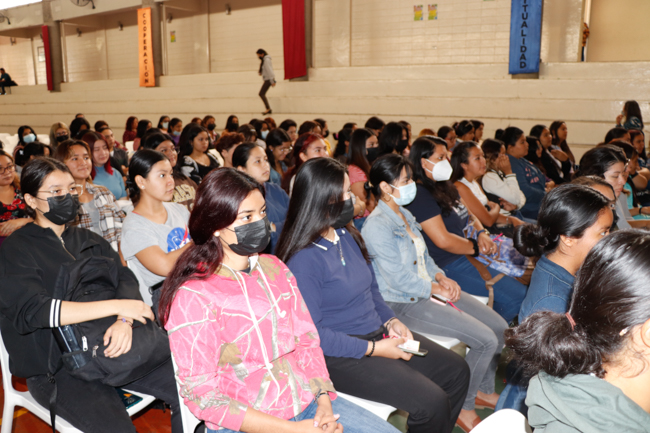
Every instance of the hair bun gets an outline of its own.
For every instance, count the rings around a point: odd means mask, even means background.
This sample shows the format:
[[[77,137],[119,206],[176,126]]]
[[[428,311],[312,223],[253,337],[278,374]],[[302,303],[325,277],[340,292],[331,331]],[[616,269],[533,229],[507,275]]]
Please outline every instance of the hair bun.
[[[549,238],[550,233],[545,229],[536,224],[525,224],[516,228],[514,234],[514,246],[523,256],[542,256],[544,249],[551,241]]]

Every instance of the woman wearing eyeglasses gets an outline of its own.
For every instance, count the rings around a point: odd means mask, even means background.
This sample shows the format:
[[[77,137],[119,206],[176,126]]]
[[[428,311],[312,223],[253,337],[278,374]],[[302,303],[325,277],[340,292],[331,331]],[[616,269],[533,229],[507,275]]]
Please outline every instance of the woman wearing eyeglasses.
[[[14,160],[10,155],[2,150],[0,150],[0,246],[5,238],[32,220],[25,212],[25,204],[20,189],[19,181],[16,175]]]
[[[90,382],[73,377],[65,367],[53,374],[56,386],[48,378],[50,361],[58,365],[57,356],[50,353],[53,328],[114,316],[115,322],[105,331],[103,347],[97,348],[109,357],[119,357],[132,349],[132,325],[135,320],[143,323],[154,318],[151,308],[143,302],[133,273],[121,264],[119,256],[102,237],[86,229],[65,226],[76,217],[79,205],[78,196],[81,190],[65,164],[52,158],[38,158],[26,164],[22,174],[21,185],[28,214],[34,217],[34,223],[27,224],[7,239],[0,248],[0,326],[3,340],[11,360],[11,373],[18,377],[26,378],[30,394],[42,406],[49,407],[50,398],[56,388],[57,414],[78,429],[87,432],[101,433],[135,431],[121,398],[114,388],[97,381]],[[53,293],[62,266],[87,257],[106,257],[115,261],[118,281],[116,299],[91,302],[72,302],[54,298]],[[130,390],[143,392],[161,399],[172,405],[172,433],[183,432],[178,395],[175,384],[171,359],[139,379],[124,385]]]
[[[270,174],[270,182],[277,185],[281,185],[284,174],[288,169],[285,159],[293,149],[290,135],[284,130],[280,128],[277,128],[270,132],[266,139],[266,152],[271,169]]]

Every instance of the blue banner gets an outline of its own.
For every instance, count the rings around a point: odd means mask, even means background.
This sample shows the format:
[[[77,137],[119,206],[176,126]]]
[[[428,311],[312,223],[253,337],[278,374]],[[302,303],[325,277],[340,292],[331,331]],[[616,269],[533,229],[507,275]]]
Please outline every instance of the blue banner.
[[[509,74],[535,73],[539,72],[541,37],[542,5],[542,0],[512,0],[511,13],[510,47],[509,64]]]

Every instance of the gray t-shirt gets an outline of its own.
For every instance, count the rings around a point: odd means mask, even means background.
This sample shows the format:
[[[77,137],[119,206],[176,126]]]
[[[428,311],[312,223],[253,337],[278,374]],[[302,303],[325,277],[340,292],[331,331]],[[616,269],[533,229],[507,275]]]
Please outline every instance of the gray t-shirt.
[[[191,240],[187,224],[191,213],[181,204],[164,202],[164,206],[167,211],[167,219],[165,224],[158,224],[150,221],[144,217],[133,212],[128,215],[124,221],[122,231],[121,251],[125,260],[136,269],[145,284],[150,287],[164,280],[165,277],[152,273],[139,262],[135,255],[146,248],[153,246],[158,246],[166,253],[179,249]]]
[[[80,203],[84,209],[88,214],[90,218],[91,225],[90,230],[97,234],[104,236],[100,228],[100,216],[99,211],[93,199],[86,203]]]

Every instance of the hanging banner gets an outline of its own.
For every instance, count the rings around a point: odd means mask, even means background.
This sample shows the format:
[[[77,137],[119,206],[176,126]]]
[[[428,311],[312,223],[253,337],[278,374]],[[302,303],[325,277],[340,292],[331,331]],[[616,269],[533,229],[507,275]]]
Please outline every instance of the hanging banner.
[[[139,39],[138,43],[139,49],[139,65],[140,87],[155,87],[154,65],[152,43],[152,37],[151,30],[152,26],[151,19],[151,8],[142,8],[138,10],[138,35]]]
[[[289,79],[301,77],[307,75],[306,51],[305,34],[305,0],[282,0],[283,36],[284,59],[285,79]]]
[[[542,0],[512,0],[511,11],[510,47],[509,60],[509,74],[513,74],[535,73],[539,72],[541,37],[542,5]]]
[[[54,91],[53,80],[51,60],[50,46],[49,29],[47,25],[43,25],[41,33],[43,38],[44,46],[44,51],[46,67],[46,73],[47,85],[48,91]],[[39,53],[39,62],[40,60],[40,51]]]

